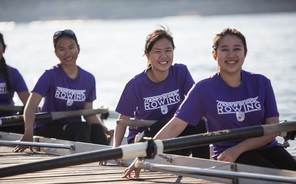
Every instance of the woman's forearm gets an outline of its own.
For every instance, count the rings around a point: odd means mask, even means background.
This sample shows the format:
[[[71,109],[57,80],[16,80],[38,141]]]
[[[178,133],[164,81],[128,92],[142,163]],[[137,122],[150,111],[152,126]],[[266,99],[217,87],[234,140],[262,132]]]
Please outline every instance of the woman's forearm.
[[[176,137],[181,134],[184,129],[185,129],[188,124],[184,121],[176,117],[174,117],[157,133],[154,137],[154,139],[165,139],[169,138]]]

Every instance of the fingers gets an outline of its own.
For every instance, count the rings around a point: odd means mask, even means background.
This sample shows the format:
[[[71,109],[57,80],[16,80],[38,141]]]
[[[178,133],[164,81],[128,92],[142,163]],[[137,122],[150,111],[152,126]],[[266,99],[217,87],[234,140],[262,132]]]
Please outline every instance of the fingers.
[[[16,146],[13,150],[13,152],[21,152],[25,151],[28,147],[24,146]],[[32,151],[32,148],[29,149]]]
[[[107,165],[107,161],[101,161],[100,160],[99,165],[104,166],[105,166]]]
[[[140,177],[140,173],[141,169],[137,168],[132,164],[133,165],[131,165],[127,168],[124,170],[124,176],[123,174],[122,178],[128,178],[139,179]],[[133,170],[135,174],[133,175],[135,176],[132,176]]]

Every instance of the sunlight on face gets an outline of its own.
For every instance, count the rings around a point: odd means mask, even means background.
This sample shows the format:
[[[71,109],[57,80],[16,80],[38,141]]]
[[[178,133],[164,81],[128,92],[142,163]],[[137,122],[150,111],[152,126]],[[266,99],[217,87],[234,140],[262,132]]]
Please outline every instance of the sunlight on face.
[[[150,62],[153,69],[162,70],[168,70],[172,64],[173,63],[174,51],[172,44],[169,40],[164,38],[157,41],[153,46],[151,51],[147,54],[147,58]]]
[[[218,47],[216,52],[213,55],[219,66],[220,70],[220,72],[233,73],[240,72],[242,68],[243,62],[244,64],[245,54],[244,47],[241,39],[236,36],[232,35],[226,35],[221,39]]]
[[[76,64],[76,61],[78,57],[80,49],[79,48],[74,39],[67,37],[62,37],[64,38],[60,38],[57,42],[55,50],[56,55],[59,59],[61,62],[61,64],[74,65]]]

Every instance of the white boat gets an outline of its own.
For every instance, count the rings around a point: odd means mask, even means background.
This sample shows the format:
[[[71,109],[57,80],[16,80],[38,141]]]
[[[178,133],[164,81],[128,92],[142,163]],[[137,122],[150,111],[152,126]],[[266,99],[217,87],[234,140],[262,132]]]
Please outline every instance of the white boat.
[[[135,152],[132,145],[124,145],[117,149],[113,149],[109,146],[100,145],[45,138],[41,137],[35,137],[33,145],[38,153],[37,155],[51,155],[47,159],[27,161],[27,157],[33,155],[28,153],[7,153],[7,149],[12,150],[11,146],[15,145],[22,135],[12,133],[0,132],[0,143],[3,145],[0,150],[0,162],[1,166],[0,171],[0,179],[8,183],[12,183],[25,181],[25,183],[33,179],[39,183],[58,183],[62,181],[69,183],[73,182],[73,178],[64,173],[76,173],[75,169],[78,170],[84,165],[84,174],[76,179],[80,181],[91,182],[98,182],[129,183],[129,180],[121,178],[123,167],[117,167],[114,160],[110,160],[108,166],[99,166],[98,161],[98,154],[112,158],[112,154],[117,155],[118,149],[129,150],[129,154],[128,159],[123,158],[123,166],[128,166],[134,158]],[[168,154],[159,154],[153,159],[145,159],[138,164],[147,169],[141,173],[141,179],[133,182],[146,183],[156,183],[163,182],[174,183],[178,182],[191,183],[254,183],[258,184],[263,183],[296,183],[296,172],[292,171],[266,168],[233,163],[187,157]],[[12,158],[14,154],[19,155],[22,160],[15,161],[15,160],[6,158],[7,155]],[[133,145],[146,148],[144,143],[137,143]],[[1,153],[2,148],[6,148],[6,154]],[[47,180],[45,182],[43,176],[46,176]],[[112,170],[113,175],[109,176]]]

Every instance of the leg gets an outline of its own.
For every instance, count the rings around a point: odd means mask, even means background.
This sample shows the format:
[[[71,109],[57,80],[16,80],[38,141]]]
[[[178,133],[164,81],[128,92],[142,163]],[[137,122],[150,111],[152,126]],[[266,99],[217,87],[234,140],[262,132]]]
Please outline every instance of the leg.
[[[294,157],[290,155],[284,147],[274,147],[262,151],[265,157],[278,168],[281,169],[293,170],[296,171],[296,161]]]
[[[75,122],[71,123],[68,123],[63,126],[63,133],[67,138],[67,140],[83,142],[90,142],[90,138],[91,128],[89,124],[85,122]]]
[[[198,123],[198,125],[196,126],[187,125],[187,126],[184,131],[180,134],[180,136],[191,135],[205,133],[207,132],[205,121],[202,118]],[[192,156],[193,157],[203,158],[208,159],[210,158],[210,152],[209,145],[204,145],[206,146],[202,146],[191,148]]]
[[[94,124],[90,124],[91,128],[91,136],[90,138],[92,143],[105,145],[109,145],[109,143],[107,139],[107,137],[101,125],[93,123]]]
[[[248,151],[243,153],[236,159],[235,163],[239,163],[244,164],[258,166],[271,168],[275,168],[277,167],[273,164],[259,152],[257,151]]]
[[[62,128],[64,125],[64,123],[60,122],[51,122],[41,127],[37,128],[34,129],[34,135],[42,136],[44,137],[51,138],[55,138],[64,140],[68,140],[68,139],[64,133],[62,129]]]

